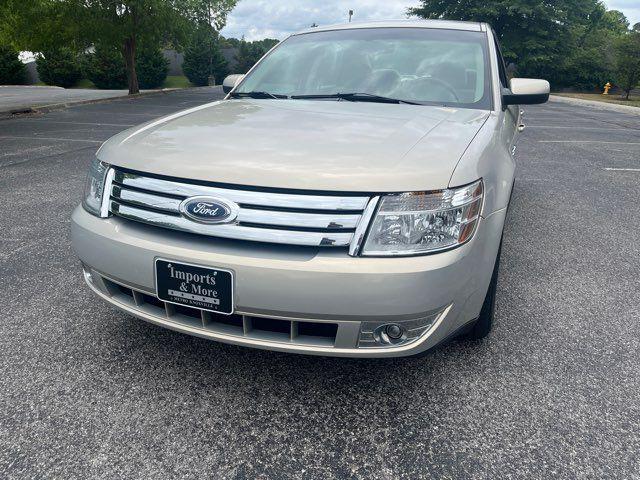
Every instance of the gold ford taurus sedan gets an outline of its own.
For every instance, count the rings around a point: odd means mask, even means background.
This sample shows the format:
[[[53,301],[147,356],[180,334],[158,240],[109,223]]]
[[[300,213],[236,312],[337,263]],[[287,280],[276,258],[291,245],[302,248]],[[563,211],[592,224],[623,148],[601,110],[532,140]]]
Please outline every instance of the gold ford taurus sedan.
[[[397,21],[316,28],[290,36],[261,59],[248,74],[225,79],[226,98],[156,120],[118,134],[103,144],[91,165],[82,204],[72,215],[72,237],[88,286],[100,297],[136,317],[178,331],[227,343],[280,351],[333,356],[374,357],[408,356],[420,353],[457,334],[486,337],[492,325],[502,233],[514,179],[514,142],[521,126],[519,105],[546,102],[550,86],[545,80],[507,78],[497,39],[487,24],[443,21]]]

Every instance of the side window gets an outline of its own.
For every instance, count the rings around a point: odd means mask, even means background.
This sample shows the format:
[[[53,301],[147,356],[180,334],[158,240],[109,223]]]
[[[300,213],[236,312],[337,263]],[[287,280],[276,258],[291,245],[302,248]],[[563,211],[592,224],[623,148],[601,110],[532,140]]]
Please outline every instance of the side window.
[[[500,46],[496,38],[495,44],[497,55],[500,82],[503,87],[508,88],[509,83],[508,82],[504,60],[501,51]],[[495,31],[494,33],[494,39],[495,37]]]

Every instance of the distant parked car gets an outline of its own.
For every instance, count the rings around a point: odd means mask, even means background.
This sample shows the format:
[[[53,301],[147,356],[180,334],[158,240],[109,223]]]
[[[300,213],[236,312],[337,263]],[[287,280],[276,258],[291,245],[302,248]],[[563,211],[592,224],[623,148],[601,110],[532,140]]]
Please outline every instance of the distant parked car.
[[[247,75],[226,79],[228,98],[168,116],[118,134],[102,145],[91,167],[82,206],[75,210],[72,221],[73,244],[82,262],[86,281],[97,295],[132,315],[174,330],[237,345],[308,354],[363,357],[391,357],[418,354],[459,333],[480,339],[489,333],[493,320],[502,232],[514,180],[515,164],[512,155],[520,123],[519,105],[546,102],[550,86],[545,80],[507,79],[497,39],[488,24],[441,21],[408,21],[344,25],[311,29],[291,36],[266,55]]]

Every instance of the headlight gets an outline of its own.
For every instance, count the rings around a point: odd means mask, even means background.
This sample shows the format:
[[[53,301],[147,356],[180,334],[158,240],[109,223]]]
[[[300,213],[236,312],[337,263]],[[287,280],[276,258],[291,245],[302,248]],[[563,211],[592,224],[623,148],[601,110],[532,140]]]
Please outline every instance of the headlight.
[[[108,165],[94,158],[90,166],[85,186],[82,204],[85,209],[90,213],[97,216],[106,216],[106,212],[102,212],[102,203],[106,179],[109,169]]]
[[[377,256],[410,255],[428,253],[455,247],[467,242],[474,234],[478,221],[482,204],[483,188],[482,180],[478,180],[472,184],[462,187],[433,192],[418,192],[383,196],[366,241],[362,255]]]

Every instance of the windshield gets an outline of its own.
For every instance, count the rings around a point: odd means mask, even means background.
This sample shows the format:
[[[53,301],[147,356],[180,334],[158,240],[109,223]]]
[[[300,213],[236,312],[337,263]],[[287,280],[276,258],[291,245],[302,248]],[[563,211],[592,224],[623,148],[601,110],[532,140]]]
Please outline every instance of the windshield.
[[[377,101],[373,96],[415,103],[486,109],[491,109],[490,85],[486,36],[483,32],[414,28],[367,28],[318,32],[293,36],[284,41],[274,50],[250,73],[235,91],[240,94],[260,93],[262,98],[278,98],[294,96],[334,97],[352,93],[349,99],[357,101]]]

